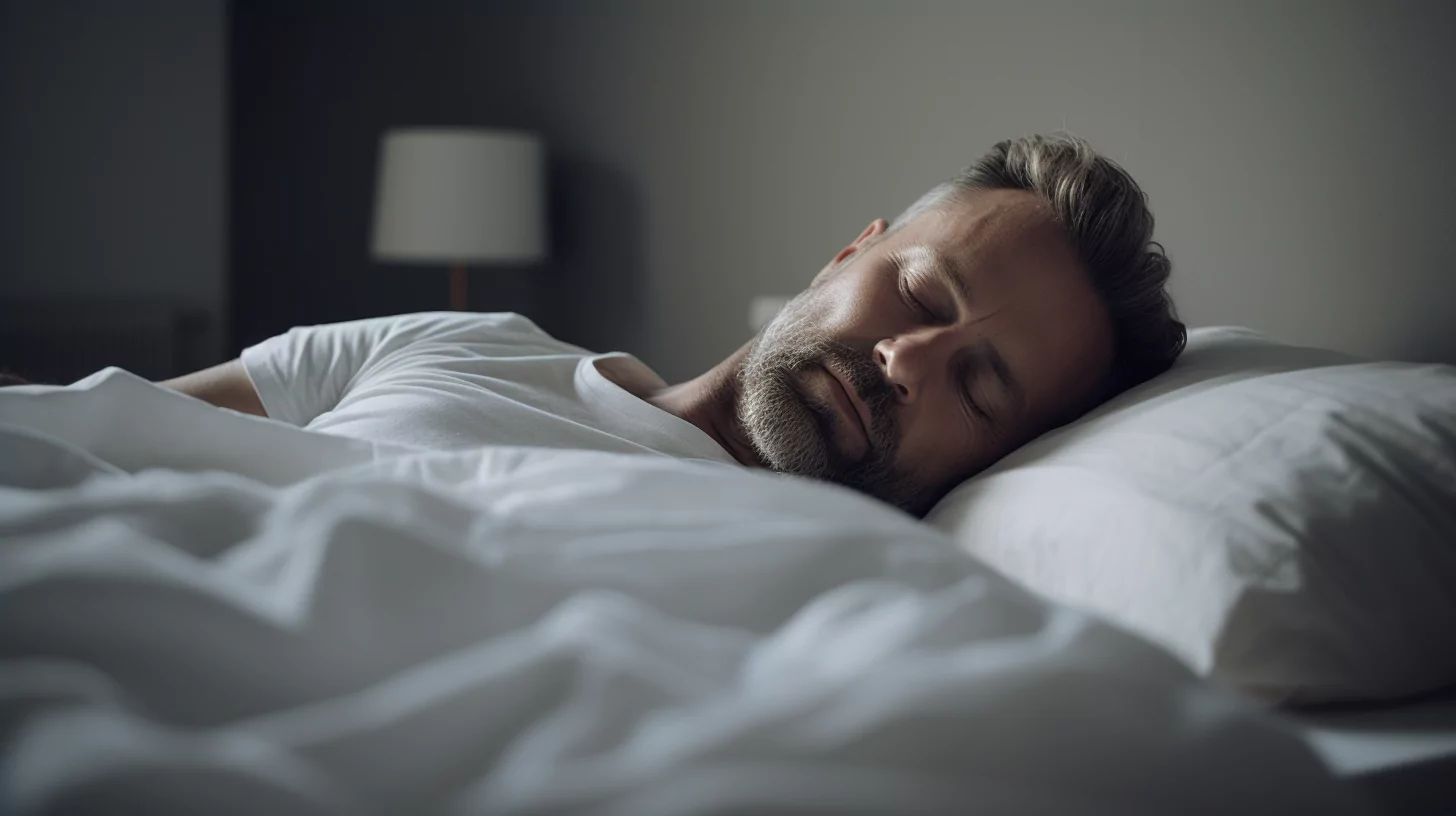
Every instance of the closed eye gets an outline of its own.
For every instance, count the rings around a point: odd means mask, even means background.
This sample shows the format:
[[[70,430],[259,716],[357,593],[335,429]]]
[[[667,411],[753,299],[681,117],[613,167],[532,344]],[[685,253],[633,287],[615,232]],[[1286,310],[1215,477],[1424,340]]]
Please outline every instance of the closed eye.
[[[971,418],[982,424],[990,424],[990,416],[975,400],[969,393],[968,388],[964,400]]]
[[[988,341],[983,341],[978,347],[964,350],[956,365],[956,373],[962,396],[968,410],[988,425],[994,425],[992,410],[1000,418],[1007,419],[1018,411],[1024,411],[1026,404],[1025,392],[997,347]],[[980,388],[983,395],[992,395],[990,410],[974,397]]]
[[[911,245],[892,252],[889,257],[896,271],[902,296],[920,314],[931,322],[952,322],[960,307],[972,301],[967,281],[950,266],[946,259],[923,245]]]
[[[935,316],[916,295],[907,274],[898,273],[898,287],[902,300],[917,318],[928,322],[934,320]]]
[[[970,418],[981,424],[990,424],[991,418],[989,414],[974,397],[977,373],[976,369],[977,361],[974,354],[967,354],[962,356],[957,367],[957,381],[959,386],[958,390],[964,407]]]

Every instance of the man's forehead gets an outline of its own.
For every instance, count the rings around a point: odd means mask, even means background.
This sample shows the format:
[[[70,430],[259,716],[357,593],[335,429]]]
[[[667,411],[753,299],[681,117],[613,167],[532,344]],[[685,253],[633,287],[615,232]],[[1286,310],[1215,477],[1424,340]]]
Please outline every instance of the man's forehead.
[[[948,262],[957,263],[968,257],[998,254],[1036,248],[1050,241],[1063,243],[1065,238],[1047,202],[1035,194],[1024,190],[995,189],[974,191],[955,198],[922,214],[905,226],[903,240],[908,243],[922,245],[943,256]]]
[[[987,189],[960,198],[919,216],[901,229],[897,249],[914,249],[963,280],[965,288],[981,286],[1008,272],[1044,267],[1080,267],[1072,243],[1048,204],[1041,197],[1021,189]]]

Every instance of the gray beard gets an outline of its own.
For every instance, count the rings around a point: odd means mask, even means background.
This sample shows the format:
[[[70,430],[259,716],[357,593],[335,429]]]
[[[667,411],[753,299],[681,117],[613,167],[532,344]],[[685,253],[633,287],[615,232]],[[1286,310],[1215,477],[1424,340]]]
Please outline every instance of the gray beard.
[[[893,467],[899,436],[894,409],[895,393],[868,354],[826,337],[812,325],[812,290],[794,299],[755,339],[739,369],[738,419],[755,451],[774,470],[843,484],[915,513],[920,493],[910,478]],[[872,418],[870,451],[859,461],[846,460],[830,443],[835,423],[842,421],[832,409],[801,390],[800,375],[830,361],[866,402]]]

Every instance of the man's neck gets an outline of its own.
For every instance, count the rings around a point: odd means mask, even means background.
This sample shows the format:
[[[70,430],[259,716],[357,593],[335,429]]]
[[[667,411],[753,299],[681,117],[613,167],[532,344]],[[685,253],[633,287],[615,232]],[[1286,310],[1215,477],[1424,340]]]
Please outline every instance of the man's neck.
[[[749,442],[737,416],[738,394],[737,377],[739,368],[749,348],[745,345],[728,358],[700,376],[641,396],[651,404],[697,426],[741,464],[748,467],[766,467]]]

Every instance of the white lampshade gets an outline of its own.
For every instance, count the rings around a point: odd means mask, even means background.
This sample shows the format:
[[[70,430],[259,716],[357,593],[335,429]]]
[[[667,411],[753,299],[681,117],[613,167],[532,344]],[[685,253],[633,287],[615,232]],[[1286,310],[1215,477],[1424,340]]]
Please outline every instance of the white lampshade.
[[[372,237],[372,255],[385,261],[465,263],[488,261],[505,262],[538,260],[545,256],[543,145],[533,134],[493,130],[409,128],[390,131],[382,139]]]

